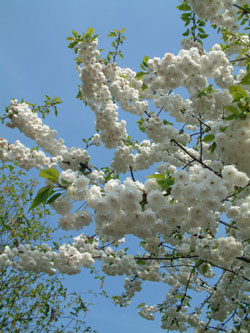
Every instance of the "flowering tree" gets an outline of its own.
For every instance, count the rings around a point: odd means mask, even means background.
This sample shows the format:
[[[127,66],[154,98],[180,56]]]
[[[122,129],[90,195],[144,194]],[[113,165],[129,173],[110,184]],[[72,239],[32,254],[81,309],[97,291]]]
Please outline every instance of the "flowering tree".
[[[1,332],[36,332],[40,331],[47,332],[63,332],[69,328],[74,328],[74,332],[95,332],[89,327],[88,327],[83,319],[84,315],[87,310],[87,305],[78,294],[69,294],[63,285],[62,280],[62,276],[59,271],[55,276],[48,276],[44,273],[33,270],[27,271],[18,271],[12,267],[1,267],[0,276],[0,328]],[[0,254],[4,249],[10,253],[18,248],[20,253],[23,245],[28,243],[32,246],[38,243],[47,242],[51,240],[54,235],[53,230],[46,223],[46,217],[50,214],[50,210],[39,207],[28,214],[27,211],[31,202],[37,182],[33,180],[25,181],[21,178],[25,177],[25,172],[9,164],[5,165],[1,163],[0,168],[0,200],[1,204],[0,213]]]
[[[57,251],[45,244],[35,249],[24,245],[11,249],[7,247],[0,256],[1,267],[11,266],[17,269],[55,274],[59,271],[66,274],[78,274],[83,267],[90,268],[99,260],[102,264],[102,271],[109,276],[125,275],[124,292],[113,298],[116,304],[127,306],[135,294],[143,288],[143,281],[160,282],[169,286],[168,293],[155,305],[139,304],[139,314],[150,321],[158,311],[161,315],[162,329],[185,331],[191,328],[196,332],[214,331],[249,332],[249,270],[250,256],[249,251],[250,229],[249,218],[250,196],[249,188],[250,98],[250,56],[249,21],[250,9],[248,0],[183,0],[178,7],[186,27],[181,50],[178,55],[166,53],[163,58],[143,58],[140,73],[118,66],[116,58],[123,57],[120,47],[124,40],[124,29],[112,31],[109,36],[114,37],[113,50],[104,57],[98,47],[98,39],[91,27],[82,36],[73,31],[69,46],[77,53],[76,63],[81,83],[77,97],[94,112],[96,133],[88,140],[84,139],[86,149],[66,147],[63,139],[56,139],[57,132],[45,125],[37,115],[60,101],[48,99],[43,109],[13,100],[1,120],[9,119],[8,126],[17,128],[37,143],[40,149],[30,149],[17,141],[11,144],[2,138],[0,144],[0,158],[4,161],[19,161],[19,165],[27,170],[34,167],[40,169],[40,176],[46,179],[46,185],[39,190],[30,208],[34,209],[41,204],[49,204],[61,216],[58,221],[60,227],[65,230],[81,230],[71,244],[62,244]],[[115,150],[111,165],[101,169],[92,164],[87,149],[91,144]],[[118,119],[119,109],[132,113],[140,131],[144,133],[146,139],[140,142],[127,134],[126,121]],[[202,40],[208,37],[205,24],[211,24],[221,38],[222,44],[216,44],[207,52],[203,47]],[[126,240],[126,235],[135,235],[141,250],[140,254],[134,254]],[[138,180],[139,170],[146,170],[154,164],[157,168],[155,173],[148,176],[146,181]],[[176,93],[176,88],[184,87],[189,95],[187,99]],[[93,224],[93,234],[84,234],[82,229]],[[200,302],[192,302],[192,296],[199,293]],[[121,174],[125,174],[125,179],[121,180]]]

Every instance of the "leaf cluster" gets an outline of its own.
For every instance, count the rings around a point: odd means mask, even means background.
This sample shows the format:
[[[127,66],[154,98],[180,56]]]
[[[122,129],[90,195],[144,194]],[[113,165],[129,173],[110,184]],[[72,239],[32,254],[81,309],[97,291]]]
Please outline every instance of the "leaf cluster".
[[[147,178],[151,178],[156,179],[157,182],[160,187],[161,187],[162,191],[164,191],[167,193],[165,194],[170,194],[172,185],[174,185],[175,182],[174,177],[173,178],[168,170],[166,170],[166,172],[162,174],[156,174],[148,175]]]
[[[73,49],[75,54],[77,54],[78,50],[79,43],[87,44],[91,42],[97,38],[98,36],[99,35],[94,35],[94,30],[91,26],[90,28],[88,28],[86,33],[84,33],[81,35],[77,33],[77,32],[73,30],[72,33],[73,36],[70,36],[65,39],[68,41],[69,41],[68,48],[69,48]],[[76,58],[77,65],[81,63],[81,59],[80,58]]]
[[[121,50],[119,50],[120,45],[122,45],[126,39],[125,35],[124,34],[125,28],[120,29],[122,30],[113,29],[108,35],[108,37],[112,37],[115,38],[111,45],[115,49],[113,50],[108,52],[107,57],[103,60],[105,64],[109,63],[110,62],[114,62],[116,61],[116,57],[119,56],[120,58],[124,58],[124,56]]]
[[[30,211],[40,205],[50,204],[52,203],[62,195],[62,192],[57,193],[54,189],[55,185],[59,185],[58,182],[59,173],[57,169],[55,168],[47,168],[49,169],[44,169],[40,171],[40,177],[41,177],[50,181],[51,183],[41,188],[40,188],[32,202],[30,206],[29,211]]]
[[[63,319],[75,332],[95,332],[86,323],[83,319],[89,305],[79,295],[75,294],[70,295],[67,291],[62,282],[62,276],[58,274],[49,278],[45,273],[39,274],[32,272],[20,272],[11,267],[2,267],[0,271],[0,332],[60,332],[64,331]],[[6,245],[11,248],[17,248],[22,244],[38,245],[52,240],[54,231],[46,224],[46,219],[50,212],[48,209],[38,208],[29,213],[27,207],[32,199],[37,182],[33,180],[25,181],[26,174],[20,170],[13,164],[1,164],[0,169],[0,199],[1,203],[0,212],[0,254]]]
[[[43,119],[51,112],[51,109],[53,109],[55,117],[56,115],[57,117],[58,113],[57,105],[62,103],[61,99],[58,97],[54,97],[52,98],[47,95],[45,95],[46,99],[44,100],[44,104],[39,106],[40,105],[29,103],[27,102],[28,105],[32,107],[31,108],[32,112],[41,114]]]
[[[230,86],[228,87],[229,91],[233,98],[233,101],[232,101],[234,105],[226,106],[225,105],[225,109],[231,113],[230,115],[225,118],[226,120],[241,119],[246,119],[247,115],[248,117],[250,113],[250,98],[248,94],[245,89],[241,86],[240,85],[236,85],[234,86]],[[240,83],[244,85],[250,85],[250,73],[249,71],[243,79],[242,79]]]
[[[187,0],[183,0],[183,1],[178,7],[177,5],[177,9],[184,12],[184,13],[181,14],[181,18],[185,23],[185,27],[189,26],[190,25],[182,35],[186,37],[190,36],[194,41],[198,41],[202,46],[203,44],[202,40],[207,38],[209,36],[205,31],[203,27],[206,25],[206,20],[203,20],[197,19],[195,14],[192,10]]]

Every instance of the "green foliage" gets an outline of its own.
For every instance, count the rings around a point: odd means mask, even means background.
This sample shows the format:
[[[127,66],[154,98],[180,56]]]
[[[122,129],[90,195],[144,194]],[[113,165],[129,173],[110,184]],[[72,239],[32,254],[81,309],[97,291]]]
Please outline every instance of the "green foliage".
[[[47,168],[49,169],[44,169],[40,171],[40,177],[47,179],[51,182],[50,184],[43,187],[39,189],[30,206],[29,211],[30,211],[40,205],[50,204],[52,203],[63,194],[61,193],[55,193],[54,189],[56,184],[58,186],[59,190],[64,187],[58,184],[58,180],[59,174],[58,170],[55,168]],[[66,183],[62,180],[62,184],[68,185],[66,181]]]
[[[46,98],[43,105],[38,106],[40,105],[29,103],[30,102],[25,102],[26,103],[31,107],[31,111],[35,113],[40,113],[43,119],[51,112],[51,109],[54,110],[54,113],[56,117],[58,115],[58,111],[57,106],[58,104],[62,103],[62,102],[59,97],[54,97],[52,98],[47,95],[45,95]],[[5,115],[1,116],[0,115],[0,120],[4,125],[4,121],[8,118],[9,107],[5,107]],[[24,101],[22,98],[21,103],[23,103]]]
[[[128,136],[127,138],[123,140],[123,143],[127,146],[132,146],[133,148],[134,150],[137,143],[138,144],[139,144],[138,140],[133,140],[131,136]]]
[[[99,170],[102,170],[104,173],[105,182],[107,182],[112,179],[119,179],[119,174],[116,174],[114,170],[112,168],[108,167],[103,167]]]
[[[30,205],[29,211],[30,211],[41,204],[45,204],[46,203],[48,198],[53,194],[54,194],[53,187],[54,186],[48,185],[39,189],[39,192],[38,190],[37,194],[32,202],[31,207]]]
[[[78,52],[78,47],[79,43],[87,44],[88,43],[94,40],[98,37],[98,35],[94,35],[94,29],[92,28],[88,28],[86,33],[84,33],[81,35],[76,32],[77,31],[72,31],[72,36],[67,37],[66,40],[70,42],[68,45],[68,48],[72,48],[74,50],[75,54]],[[79,58],[77,58],[77,61],[79,61]]]
[[[234,86],[230,86],[228,87],[229,91],[233,98],[232,102],[236,105],[225,106],[225,110],[229,111],[231,114],[225,118],[226,120],[241,119],[245,119],[250,113],[250,98],[248,94],[244,88],[238,85]],[[246,80],[248,80],[247,77]]]
[[[247,72],[247,73],[241,81],[240,83],[244,85],[250,85],[250,72]]]
[[[216,137],[212,134],[207,134],[205,137],[204,135],[203,142],[205,142],[207,143],[213,141],[215,138]]]
[[[138,72],[136,75],[136,79],[139,80],[143,79],[143,78],[147,73],[148,75],[148,60],[151,58],[147,56],[144,56],[142,63],[141,62],[140,66],[142,70],[143,71]],[[145,90],[147,87],[145,84],[142,90]]]
[[[209,35],[207,34],[203,28],[206,24],[206,21],[198,19],[197,18],[195,14],[192,10],[187,0],[183,0],[181,4],[175,8],[179,10],[185,12],[181,14],[181,18],[184,22],[185,23],[185,27],[189,26],[186,30],[182,35],[186,37],[190,36],[194,41],[198,41],[202,46],[203,44],[202,39],[206,39]]]
[[[59,175],[59,173],[57,169],[55,168],[50,168],[42,170],[40,172],[40,177],[47,179],[49,179],[54,182],[57,183]]]
[[[148,175],[147,178],[152,178],[156,179],[157,183],[160,185],[161,189],[167,193],[168,194],[170,194],[171,190],[171,186],[174,185],[175,181],[173,177],[171,175],[169,171],[168,170],[163,174],[156,174]]]
[[[250,6],[248,4],[242,5],[244,6],[239,6],[235,4],[234,5],[237,9],[238,7],[238,20],[240,21],[240,25],[242,26],[247,25],[244,27],[244,31],[246,32],[250,30],[250,26],[249,25],[250,21],[249,20],[250,10]]]
[[[51,107],[54,111],[55,116],[59,115],[58,114],[58,112],[57,105],[62,103],[62,102],[59,97],[54,97],[52,98],[47,95],[45,95],[46,99],[44,100],[44,104],[40,106],[35,105],[37,104],[27,103],[31,108],[32,112],[36,113],[36,112],[41,114],[42,116],[42,118],[45,118],[51,111]]]
[[[141,119],[137,121],[138,127],[141,132],[145,133],[146,131],[145,127],[143,126],[144,122],[144,118],[142,117]]]
[[[209,83],[208,87],[204,88],[206,89],[200,90],[198,91],[197,95],[200,99],[202,96],[208,96],[210,94],[214,93],[215,90],[214,89],[211,83],[210,85]]]
[[[119,50],[120,45],[122,45],[126,39],[125,35],[124,34],[125,28],[120,29],[122,30],[113,29],[108,35],[108,37],[113,37],[115,38],[113,42],[112,41],[112,46],[114,49],[113,51],[109,51],[106,58],[103,60],[106,65],[109,62],[114,62],[116,61],[116,57],[119,56],[120,58],[124,58],[123,54],[121,50]]]
[[[0,271],[0,332],[22,333],[23,332],[65,332],[64,327],[68,326],[75,332],[95,332],[85,323],[84,316],[88,309],[86,302],[78,294],[69,294],[62,282],[64,278],[59,274],[49,277],[44,273],[24,272],[20,272],[11,267],[2,267]],[[0,164],[0,199],[1,203],[0,210],[0,254],[6,245],[12,248],[16,248],[20,245],[30,244],[31,246],[49,242],[52,240],[54,231],[45,223],[46,219],[51,212],[47,209],[37,207],[32,212],[28,212],[28,207],[32,198],[37,182],[33,180],[24,181],[25,173],[12,164]]]
[[[138,72],[136,75],[136,79],[139,80],[140,80],[148,73],[144,72]]]
[[[210,146],[210,148],[209,148],[212,154],[214,152],[217,146],[216,142],[214,141]]]

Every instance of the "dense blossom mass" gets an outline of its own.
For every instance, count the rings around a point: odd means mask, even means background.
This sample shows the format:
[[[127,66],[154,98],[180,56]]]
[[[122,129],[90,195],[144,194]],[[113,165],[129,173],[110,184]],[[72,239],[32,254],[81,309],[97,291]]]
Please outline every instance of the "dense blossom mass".
[[[92,137],[89,144],[115,149],[110,166],[106,169],[99,169],[92,164],[88,151],[80,148],[68,148],[62,139],[56,139],[57,132],[49,128],[27,104],[12,100],[6,114],[11,128],[16,127],[39,146],[39,150],[27,148],[19,141],[12,143],[0,138],[0,159],[5,162],[18,161],[20,167],[28,170],[35,167],[41,170],[41,176],[47,179],[45,187],[38,192],[36,203],[48,203],[61,216],[58,221],[60,227],[65,230],[80,230],[80,235],[70,244],[62,244],[57,250],[45,244],[36,247],[24,244],[12,249],[6,247],[0,258],[0,266],[11,266],[17,269],[55,274],[57,270],[67,274],[79,273],[82,267],[89,267],[101,260],[103,272],[110,276],[125,275],[124,294],[114,297],[114,301],[122,306],[129,305],[133,296],[143,288],[143,281],[160,282],[169,286],[167,294],[156,304],[139,304],[139,315],[153,321],[155,313],[161,313],[161,329],[184,331],[191,329],[195,332],[249,332],[250,274],[250,190],[250,48],[249,31],[250,9],[248,0],[183,0],[178,7],[183,13],[182,18],[189,26],[181,43],[183,47],[177,55],[167,53],[161,58],[145,58],[142,64],[143,72],[136,73],[132,69],[119,67],[115,61],[124,31],[114,30],[111,36],[116,36],[116,50],[104,59],[98,47],[98,41],[91,28],[82,36],[76,34],[70,39],[77,54],[77,68],[81,82],[80,97],[94,113],[96,133]],[[129,136],[125,121],[119,115],[120,108],[133,114],[139,128],[146,136],[141,143]],[[206,38],[205,24],[211,24],[223,37],[207,51],[203,48],[201,39]],[[141,249],[137,254],[130,252],[126,238],[129,234],[135,236]],[[136,171],[146,170],[153,165],[158,169],[144,181],[136,180]],[[181,87],[185,88],[189,98],[184,98],[174,90]],[[87,235],[81,230],[93,224],[94,235]],[[200,292],[201,303],[193,302],[190,296]],[[123,173],[127,175],[124,181],[118,178]]]

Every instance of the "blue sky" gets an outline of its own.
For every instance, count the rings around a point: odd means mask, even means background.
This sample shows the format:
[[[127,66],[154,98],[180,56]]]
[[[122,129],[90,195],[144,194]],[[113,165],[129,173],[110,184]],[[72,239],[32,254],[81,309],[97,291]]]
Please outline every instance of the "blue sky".
[[[0,35],[1,39],[0,68],[1,77],[0,82],[0,101],[1,115],[11,98],[23,99],[28,102],[42,104],[45,95],[60,97],[63,102],[59,107],[59,113],[57,118],[51,115],[45,120],[51,127],[58,130],[58,136],[65,139],[67,146],[84,147],[80,139],[90,137],[94,132],[94,117],[90,110],[84,106],[82,102],[75,98],[79,82],[78,75],[75,69],[74,56],[72,50],[67,48],[66,37],[70,36],[72,30],[85,33],[88,27],[93,27],[99,36],[99,47],[108,52],[111,48],[111,39],[106,36],[111,30],[125,28],[126,40],[122,49],[125,58],[118,63],[123,67],[129,67],[139,72],[139,65],[145,55],[152,57],[156,56],[161,57],[167,52],[178,53],[180,46],[181,34],[184,30],[183,24],[176,9],[179,1],[169,0],[159,0],[155,1],[145,0],[91,0],[0,0]],[[139,295],[129,308],[121,309],[102,297],[92,298],[94,305],[86,319],[91,326],[102,333],[114,333],[141,332],[146,333],[161,332],[159,321],[151,322],[143,319],[137,315],[136,305],[144,300],[150,304],[161,300],[166,292],[166,286],[146,283],[147,290]],[[100,290],[100,281],[92,281],[88,272],[84,271],[80,275],[66,278],[66,283],[69,289],[80,292],[85,292],[90,289],[96,291]],[[102,149],[94,149],[90,151],[93,162],[100,166],[106,166],[110,161],[111,153]],[[19,139],[28,145],[33,144],[16,130],[11,130],[0,125],[1,136],[11,141]],[[119,294],[122,290],[123,278],[107,278],[104,285],[105,290]],[[126,115],[129,124],[137,120],[135,115]],[[131,134],[135,134],[136,127],[130,126]],[[36,176],[36,171],[30,173]]]

